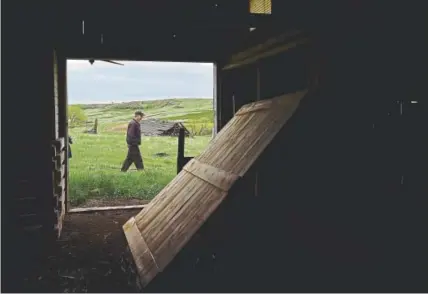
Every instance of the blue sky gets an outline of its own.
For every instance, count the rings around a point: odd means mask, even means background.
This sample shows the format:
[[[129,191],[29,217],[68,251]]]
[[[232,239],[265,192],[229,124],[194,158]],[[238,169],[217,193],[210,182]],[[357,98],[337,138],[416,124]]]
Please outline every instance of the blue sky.
[[[213,98],[213,64],[207,63],[148,62],[117,61],[126,65],[121,66],[100,61],[95,61],[92,66],[88,60],[69,60],[67,65],[68,75],[68,103],[73,104],[98,103],[104,103],[175,98]]]

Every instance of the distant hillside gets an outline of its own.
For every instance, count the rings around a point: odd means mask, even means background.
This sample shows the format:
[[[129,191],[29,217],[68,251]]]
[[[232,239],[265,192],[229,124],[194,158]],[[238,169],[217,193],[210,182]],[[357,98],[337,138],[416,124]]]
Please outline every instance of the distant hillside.
[[[83,109],[100,109],[100,108],[104,109],[108,108],[109,109],[141,109],[160,108],[172,105],[182,105],[180,104],[192,105],[196,103],[208,104],[212,104],[213,99],[209,98],[192,98],[180,99],[178,98],[176,99],[149,100],[147,101],[134,101],[115,103],[106,103],[84,104],[77,104]]]
[[[81,104],[79,105],[85,112],[89,120],[99,119],[100,127],[105,128],[111,131],[123,131],[126,124],[133,116],[135,111],[140,110],[144,112],[148,118],[154,118],[167,121],[182,121],[188,129],[192,130],[197,133],[202,129],[212,129],[214,118],[213,103],[213,99],[195,99],[189,98],[187,99],[175,99],[144,101],[136,101],[119,103],[105,104]]]

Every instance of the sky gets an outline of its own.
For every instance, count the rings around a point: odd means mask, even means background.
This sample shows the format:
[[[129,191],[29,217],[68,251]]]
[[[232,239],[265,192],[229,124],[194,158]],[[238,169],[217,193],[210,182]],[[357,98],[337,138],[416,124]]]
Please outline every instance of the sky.
[[[212,63],[189,63],[167,62],[121,61],[124,66],[117,65],[96,60],[92,66],[88,60],[68,60],[67,65],[67,78],[68,100],[69,104],[107,103],[116,102],[121,102],[141,100],[150,100],[174,98],[213,98],[213,73],[214,69]]]

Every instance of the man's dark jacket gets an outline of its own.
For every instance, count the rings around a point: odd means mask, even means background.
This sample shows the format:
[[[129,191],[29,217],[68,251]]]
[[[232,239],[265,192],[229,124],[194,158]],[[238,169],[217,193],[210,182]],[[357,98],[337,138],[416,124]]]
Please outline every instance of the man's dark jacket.
[[[137,146],[141,144],[141,134],[140,123],[133,119],[133,121],[132,119],[128,125],[126,141],[128,145],[133,146]]]

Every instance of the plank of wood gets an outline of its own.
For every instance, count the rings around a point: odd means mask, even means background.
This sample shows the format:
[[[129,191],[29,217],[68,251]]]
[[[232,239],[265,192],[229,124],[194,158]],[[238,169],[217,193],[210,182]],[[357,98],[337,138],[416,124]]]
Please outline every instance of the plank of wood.
[[[123,230],[130,250],[134,260],[141,283],[143,287],[147,285],[160,270],[157,265],[156,260],[150,249],[141,234],[141,233],[136,225],[134,216],[123,225]],[[145,267],[150,264],[154,264],[157,271],[147,272],[145,271]]]
[[[166,267],[196,232],[202,225],[228,194],[227,192],[217,190],[217,192],[211,193],[210,197],[204,201],[197,201],[196,203],[200,206],[205,205],[205,209],[200,211],[194,204],[189,214],[192,217],[186,217],[185,220],[177,221],[181,224],[173,227],[173,231],[157,249],[156,251],[159,257],[159,263],[164,267]],[[183,213],[181,217],[185,217]]]
[[[61,170],[55,170],[54,174],[55,180],[55,182],[60,182],[65,176],[65,165],[61,165],[63,166],[59,169]]]
[[[54,190],[56,195],[61,195],[63,192],[65,188],[65,178],[62,178],[60,182],[60,183],[55,186],[55,190]]]
[[[250,58],[241,61],[230,65],[223,68],[223,70],[228,70],[232,69],[256,62],[261,59],[276,55],[277,54],[284,52],[288,50],[304,44],[308,44],[310,40],[310,38],[304,38],[297,40],[281,46],[275,48],[259,54]]]
[[[197,177],[214,186],[224,191],[228,191],[235,182],[239,177],[238,175],[217,168],[206,164],[201,162],[196,159],[192,159],[191,161],[184,166],[183,170],[192,174]]]
[[[62,150],[59,154],[55,155],[55,156],[52,161],[53,163],[53,169],[56,170],[61,170],[61,167],[62,169],[65,162],[65,152],[63,151]]]
[[[65,198],[66,192],[66,191],[67,190],[63,189],[62,193],[58,199],[60,201],[65,202],[66,196]]]
[[[63,151],[65,148],[66,141],[64,137],[62,137],[58,139],[60,142],[60,151]]]
[[[52,141],[52,145],[56,147],[55,148],[58,153],[63,150],[64,150],[65,146],[65,138],[63,137],[59,138],[58,138]]]
[[[60,170],[63,166],[65,163],[66,155],[64,150],[60,152],[56,155],[53,160],[54,164],[54,169],[56,170]]]
[[[57,227],[58,229],[57,234],[58,239],[60,237],[63,225],[63,223],[65,215],[65,205],[64,201],[60,201],[59,204],[59,213],[57,221]]]
[[[56,147],[53,145],[51,147],[51,152],[53,159],[57,154]]]
[[[195,220],[194,216],[195,214],[194,209],[196,209],[210,205],[210,199],[213,198],[217,199],[219,194],[225,192],[201,179],[187,172],[183,172],[186,177],[182,179],[188,184],[180,190],[175,191],[173,199],[168,203],[168,207],[154,215],[149,223],[136,219],[138,228],[145,237],[146,241],[156,253],[160,245],[167,239],[171,240],[171,233],[178,227],[183,228],[184,223]],[[152,215],[153,211],[146,210]],[[204,195],[201,197],[197,197],[198,194]],[[144,223],[148,224],[145,227]],[[162,267],[165,264],[161,263]]]
[[[64,164],[65,160],[65,150],[62,150],[59,155],[59,160],[58,158],[60,165],[61,166]]]
[[[272,37],[260,44],[255,45],[240,52],[236,53],[231,57],[229,65],[231,63],[235,63],[252,57],[253,56],[272,48],[273,47],[285,42],[285,43],[289,40],[303,34],[303,31],[295,29],[296,30],[291,30],[281,35]]]
[[[308,37],[302,37],[297,39],[281,45],[275,46],[277,47],[272,47],[263,51],[258,52],[251,56],[246,57],[241,59],[236,59],[230,62],[229,64],[222,68],[222,70],[228,70],[240,67],[249,64],[256,62],[261,59],[276,55],[277,54],[282,53],[288,50],[304,44],[307,44],[312,40]]]
[[[243,115],[248,113],[257,111],[271,108],[273,101],[271,100],[267,100],[263,101],[250,104],[246,106],[241,107],[241,109],[234,115],[238,116]]]
[[[229,122],[202,153],[198,156],[198,160],[203,162],[242,176],[254,162],[258,156],[271,141],[272,139],[294,113],[303,97],[306,96],[307,90],[297,92],[279,96],[269,99],[273,102],[264,102],[269,100],[265,100],[249,104],[241,107],[242,111],[249,108],[267,107],[270,103],[270,108],[263,111],[251,111],[245,115],[235,115],[233,119]]]
[[[136,221],[139,225],[142,220],[143,225],[149,223],[173,201],[172,197],[169,196],[170,191],[178,191],[183,189],[186,185],[186,180],[188,173],[182,171],[169,183],[165,186],[153,200],[147,205],[146,209],[144,209],[139,213],[135,217]],[[148,209],[151,213],[149,215],[145,215]]]
[[[189,162],[177,176],[158,194],[146,208],[136,215],[133,221],[137,228],[133,236],[127,237],[128,245],[134,249],[133,255],[142,283],[146,285],[159,271],[167,266],[224,199],[233,184],[239,177],[244,175],[253,164],[261,153],[294,112],[300,101],[306,94],[307,90],[277,97],[268,102],[262,101],[242,107],[248,115],[236,115],[210,143],[206,150],[196,158]],[[147,252],[147,247],[142,243],[137,234],[144,239],[144,243],[149,246],[156,259],[156,265]],[[250,111],[255,110],[265,109],[265,111]]]
[[[119,206],[114,206],[98,207],[78,208],[74,208],[69,210],[68,213],[78,213],[91,212],[100,211],[119,210],[138,209],[144,209],[147,205],[148,204],[144,204],[143,205],[139,205]]]

